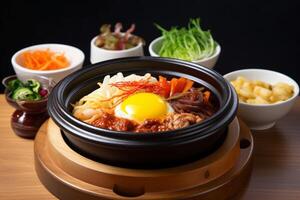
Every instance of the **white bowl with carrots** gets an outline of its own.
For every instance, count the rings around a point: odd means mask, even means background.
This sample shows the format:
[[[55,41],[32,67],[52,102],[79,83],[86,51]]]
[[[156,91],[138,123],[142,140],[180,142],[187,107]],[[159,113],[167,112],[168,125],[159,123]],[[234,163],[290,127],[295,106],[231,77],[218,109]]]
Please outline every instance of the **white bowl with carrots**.
[[[28,77],[43,76],[51,79],[57,83],[62,79],[73,72],[78,70],[82,68],[83,62],[85,57],[83,52],[79,49],[75,47],[67,45],[61,44],[39,44],[41,45],[36,45],[25,48],[19,51],[14,54],[11,60],[14,70],[17,76],[21,81],[23,77]]]

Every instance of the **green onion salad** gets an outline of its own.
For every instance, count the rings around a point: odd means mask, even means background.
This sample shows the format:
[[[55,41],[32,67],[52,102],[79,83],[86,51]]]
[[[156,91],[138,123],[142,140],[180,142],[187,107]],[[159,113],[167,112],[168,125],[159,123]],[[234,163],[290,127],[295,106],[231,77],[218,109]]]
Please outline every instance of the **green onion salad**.
[[[199,18],[195,19],[190,19],[189,24],[188,22],[188,27],[176,28],[178,27],[172,27],[169,31],[163,28],[159,25],[155,24],[158,29],[162,31],[163,40],[162,45],[158,53],[162,57],[168,57],[180,59],[190,61],[194,61],[199,60],[210,57],[214,54],[216,50],[217,44],[214,40],[209,30],[203,31],[200,26],[200,19]]]

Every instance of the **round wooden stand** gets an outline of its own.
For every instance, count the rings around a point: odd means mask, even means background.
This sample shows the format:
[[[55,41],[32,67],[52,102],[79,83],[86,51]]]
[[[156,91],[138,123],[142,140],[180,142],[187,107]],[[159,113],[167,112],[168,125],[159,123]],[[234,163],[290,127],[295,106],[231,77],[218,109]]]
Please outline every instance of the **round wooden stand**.
[[[89,159],[72,150],[65,142],[58,127],[57,127],[51,119],[43,125],[36,137],[34,146],[35,158],[35,168],[39,178],[49,191],[60,199],[83,199],[87,200],[100,199],[147,199],[152,200],[161,199],[202,199],[221,200],[229,198],[242,189],[247,181],[251,172],[251,164],[253,149],[253,139],[249,130],[245,125],[236,119],[229,125],[227,138],[222,146],[212,154],[200,160],[184,165],[176,167],[150,170],[122,168],[103,164]]]

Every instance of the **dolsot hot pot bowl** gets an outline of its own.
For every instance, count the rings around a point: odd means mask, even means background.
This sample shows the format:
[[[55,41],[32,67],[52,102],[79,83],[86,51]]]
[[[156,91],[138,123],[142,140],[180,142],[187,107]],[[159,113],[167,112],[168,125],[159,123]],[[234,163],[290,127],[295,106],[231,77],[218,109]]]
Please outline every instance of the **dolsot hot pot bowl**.
[[[118,166],[134,168],[148,168],[167,167],[187,163],[205,156],[211,153],[221,145],[225,138],[227,133],[227,127],[232,121],[236,115],[238,103],[237,95],[230,85],[221,75],[214,71],[190,62],[182,61],[173,59],[149,57],[134,57],[130,58],[123,58],[103,62],[92,65],[87,68],[74,73],[62,80],[53,90],[48,101],[48,108],[50,116],[60,128],[65,139],[71,148],[85,156],[100,162]],[[72,104],[89,93],[98,88],[97,82],[102,82],[105,75],[113,75],[121,71],[124,75],[135,74],[143,75],[150,72],[154,76],[162,75],[168,77],[185,77],[210,89],[215,95],[220,107],[218,111],[211,117],[200,123],[172,131],[152,133],[136,133],[112,131],[95,127],[79,120],[72,116]]]

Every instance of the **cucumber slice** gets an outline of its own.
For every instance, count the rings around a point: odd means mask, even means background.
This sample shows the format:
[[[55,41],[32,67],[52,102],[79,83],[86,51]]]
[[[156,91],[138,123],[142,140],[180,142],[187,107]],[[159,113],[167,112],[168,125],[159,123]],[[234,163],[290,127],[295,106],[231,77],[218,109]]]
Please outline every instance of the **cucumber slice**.
[[[17,89],[13,92],[12,97],[15,100],[40,100],[41,98],[41,96],[37,93],[35,93],[28,88],[19,88]]]
[[[28,87],[30,87],[33,92],[38,93],[41,86],[39,82],[33,79],[28,79],[26,85]]]

